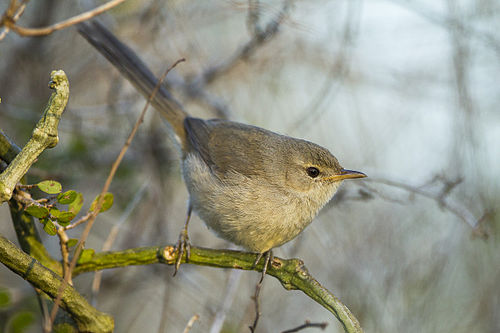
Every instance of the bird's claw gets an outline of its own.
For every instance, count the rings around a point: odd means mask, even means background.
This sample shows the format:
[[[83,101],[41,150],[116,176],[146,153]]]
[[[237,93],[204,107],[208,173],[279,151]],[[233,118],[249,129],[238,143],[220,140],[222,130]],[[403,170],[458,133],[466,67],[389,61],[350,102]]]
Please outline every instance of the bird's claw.
[[[175,276],[177,273],[179,269],[184,253],[186,253],[186,262],[189,262],[191,243],[190,245],[189,237],[187,231],[187,229],[183,229],[179,236],[179,239],[176,247],[176,251],[178,252],[173,276]]]
[[[267,252],[261,253],[258,254],[256,259],[253,264],[252,269],[255,269],[262,257],[265,255],[264,264],[262,271],[261,280],[260,278],[259,284],[261,284],[267,272],[268,267],[273,257],[272,252],[273,251],[269,250]]]

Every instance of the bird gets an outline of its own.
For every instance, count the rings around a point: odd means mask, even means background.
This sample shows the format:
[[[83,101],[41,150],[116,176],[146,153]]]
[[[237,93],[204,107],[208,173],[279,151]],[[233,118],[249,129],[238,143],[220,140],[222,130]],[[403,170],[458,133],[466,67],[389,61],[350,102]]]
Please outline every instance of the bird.
[[[201,119],[190,116],[164,87],[160,86],[151,103],[166,119],[170,135],[180,152],[182,173],[189,195],[187,218],[176,248],[179,250],[174,275],[178,269],[184,251],[189,261],[190,249],[188,225],[193,210],[215,234],[222,238],[257,254],[254,267],[265,254],[262,278],[272,257],[272,250],[292,240],[310,224],[319,211],[335,194],[343,180],[367,177],[364,173],[343,168],[333,154],[327,149],[308,141],[276,133],[259,127],[222,119]],[[150,97],[158,82],[154,75],[133,51],[96,20],[78,24],[78,31],[123,74],[144,96]]]

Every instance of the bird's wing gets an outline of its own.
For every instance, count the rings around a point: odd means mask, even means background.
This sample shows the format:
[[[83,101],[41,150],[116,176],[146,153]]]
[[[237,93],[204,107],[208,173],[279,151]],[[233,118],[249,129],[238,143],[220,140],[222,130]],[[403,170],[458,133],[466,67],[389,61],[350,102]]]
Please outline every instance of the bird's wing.
[[[272,132],[252,126],[223,120],[205,120],[189,117],[185,119],[184,124],[190,146],[190,151],[198,153],[212,171],[222,178],[229,172],[236,172],[248,177],[257,175],[267,177],[266,173],[274,171],[271,169],[265,165],[271,165],[273,157],[276,158],[275,149],[277,140],[280,140],[281,136]]]

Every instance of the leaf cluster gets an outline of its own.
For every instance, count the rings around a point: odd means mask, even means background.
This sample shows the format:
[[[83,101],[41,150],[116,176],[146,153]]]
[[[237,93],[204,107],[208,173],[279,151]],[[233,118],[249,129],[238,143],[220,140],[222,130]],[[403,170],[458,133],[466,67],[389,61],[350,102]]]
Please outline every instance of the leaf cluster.
[[[38,200],[30,200],[25,207],[25,212],[38,219],[43,226],[43,230],[48,234],[52,236],[57,234],[57,226],[65,228],[69,227],[72,222],[80,211],[84,202],[83,194],[74,190],[69,190],[62,193],[62,186],[59,182],[52,180],[45,180],[33,185],[24,186],[28,188],[36,187],[49,196]],[[114,199],[113,194],[109,193],[104,193],[104,197],[100,212],[104,212],[108,210],[112,207]],[[101,195],[98,195],[91,204],[89,212],[94,212]],[[71,238],[67,245],[70,247],[76,245],[77,240]],[[62,206],[68,206],[64,210]]]

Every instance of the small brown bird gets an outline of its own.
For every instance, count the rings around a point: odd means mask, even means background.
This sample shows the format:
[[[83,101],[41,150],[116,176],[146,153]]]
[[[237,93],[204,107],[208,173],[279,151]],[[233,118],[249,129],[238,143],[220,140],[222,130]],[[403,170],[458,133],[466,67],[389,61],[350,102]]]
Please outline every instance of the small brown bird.
[[[188,218],[179,242],[178,269],[182,252],[186,250],[189,258],[189,247],[187,229],[191,208],[220,237],[259,254],[256,262],[267,252],[263,275],[271,256],[271,250],[293,239],[311,222],[318,212],[333,196],[344,179],[367,177],[363,173],[342,168],[336,158],[326,149],[307,141],[282,135],[257,127],[225,120],[204,120],[190,117],[165,89],[161,88],[151,102],[170,124],[172,136],[177,143],[182,157],[182,170],[190,199]],[[79,24],[79,32],[130,80],[143,95],[149,97],[157,83],[157,79],[134,53],[101,25],[95,22]]]

